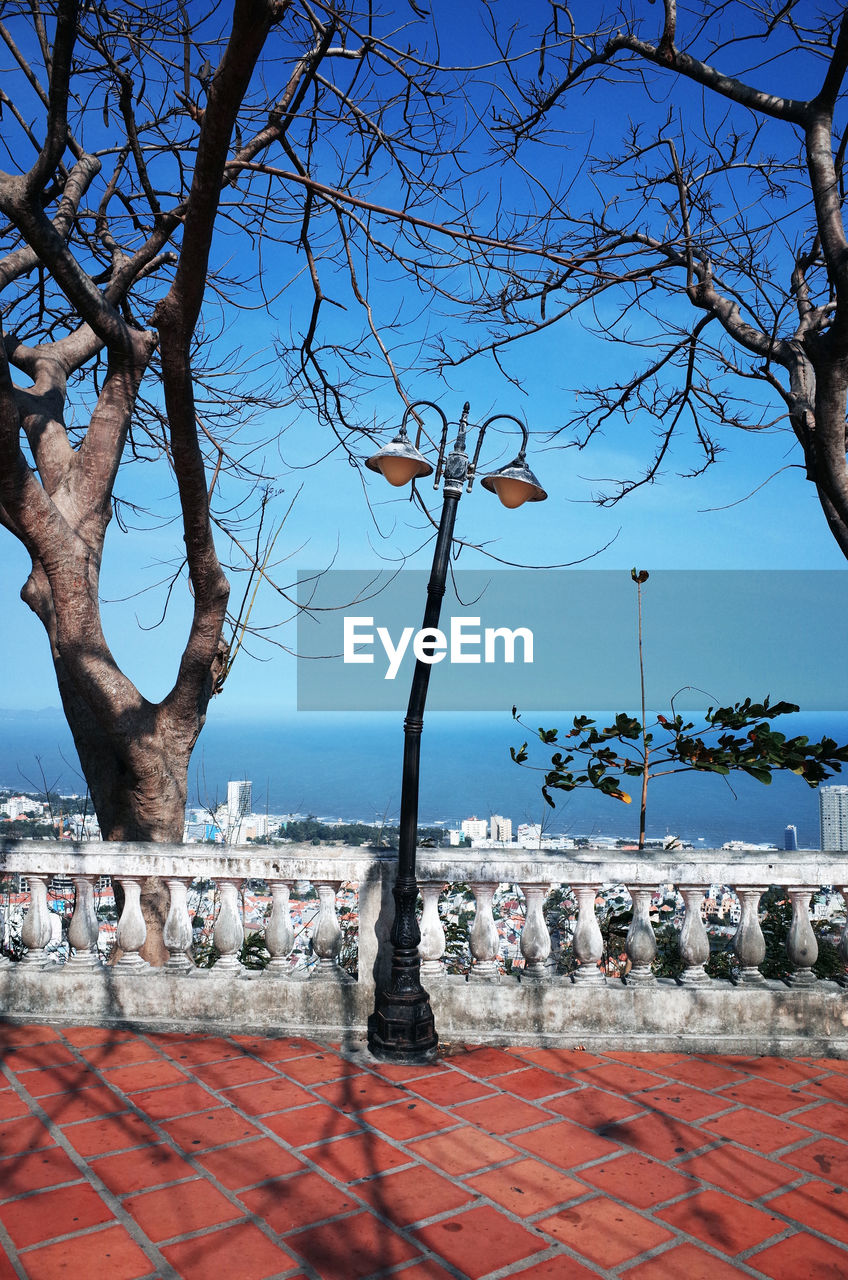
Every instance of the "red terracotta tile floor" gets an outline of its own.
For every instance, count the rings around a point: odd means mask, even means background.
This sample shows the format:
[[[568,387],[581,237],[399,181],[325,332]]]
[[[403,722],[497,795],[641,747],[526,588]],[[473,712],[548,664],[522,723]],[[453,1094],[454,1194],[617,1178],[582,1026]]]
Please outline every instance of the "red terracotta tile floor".
[[[180,1036],[0,1023],[0,1280],[55,1280],[70,1273],[120,1280],[204,1280],[216,1273],[248,1280],[579,1280],[594,1277],[636,1280],[720,1280],[732,1276],[842,1280],[848,1277],[848,1069],[838,1061],[470,1047],[453,1050],[431,1066],[404,1067],[375,1063],[360,1043],[345,1050],[297,1038]]]

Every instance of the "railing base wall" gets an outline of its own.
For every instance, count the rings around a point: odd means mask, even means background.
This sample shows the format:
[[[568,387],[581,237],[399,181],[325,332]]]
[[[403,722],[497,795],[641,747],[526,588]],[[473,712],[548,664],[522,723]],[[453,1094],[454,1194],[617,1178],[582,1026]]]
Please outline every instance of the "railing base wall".
[[[427,983],[441,1043],[509,1044],[591,1050],[833,1057],[848,1058],[848,1009],[843,988],[826,981],[798,991],[774,981],[752,989],[719,980],[703,988],[683,988],[666,979],[649,986],[629,987],[614,979],[587,989],[562,978],[530,984],[506,976],[496,983],[466,981],[463,977],[443,976]],[[0,971],[0,1006],[5,1020],[70,1025],[130,1026],[152,1031],[306,1036],[353,1044],[364,1035],[373,1003],[373,985],[364,982],[274,978],[258,973],[248,976],[185,976],[151,972],[125,975],[106,968],[91,972],[28,969],[15,965]]]
[[[791,989],[781,982],[768,982],[756,989],[718,980],[703,988],[685,988],[665,979],[649,986],[628,987],[616,979],[586,988],[562,978],[543,983],[522,983],[506,978],[495,984],[467,982],[461,977],[447,976],[429,983],[431,1003],[442,1042],[453,1039],[492,1044],[514,1044],[551,1047],[663,1052],[848,1057],[848,1008],[845,991],[836,983],[823,981],[803,990]]]
[[[184,976],[152,971],[124,974],[105,967],[94,972],[72,973],[60,969],[27,971],[16,965],[0,971],[0,1007],[4,1019],[67,1025],[132,1026],[149,1030],[268,1035],[303,1035],[337,1039],[364,1030],[370,1007],[366,990],[340,974],[338,980],[276,979],[255,971],[251,976]]]

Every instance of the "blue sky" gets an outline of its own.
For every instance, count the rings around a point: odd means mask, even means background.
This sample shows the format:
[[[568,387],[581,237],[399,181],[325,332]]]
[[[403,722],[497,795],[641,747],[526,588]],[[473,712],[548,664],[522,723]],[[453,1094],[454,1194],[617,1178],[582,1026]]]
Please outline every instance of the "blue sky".
[[[404,382],[411,396],[437,400],[454,423],[466,398],[471,401],[473,422],[500,411],[524,417],[532,431],[529,461],[550,496],[548,501],[508,512],[477,486],[461,502],[456,534],[514,563],[557,566],[585,560],[590,568],[629,570],[633,564],[649,569],[844,569],[845,563],[829,533],[812,488],[799,469],[781,470],[796,458],[787,433],[722,433],[723,459],[702,478],[681,479],[691,461],[685,449],[670,456],[660,481],[635,493],[610,510],[590,501],[605,480],[632,474],[649,454],[656,425],[647,417],[632,425],[618,423],[582,453],[545,439],[573,413],[574,387],[614,369],[621,353],[571,322],[526,340],[509,352],[509,370],[518,387],[501,377],[490,359],[482,358],[440,377],[407,373]],[[325,566],[358,569],[407,561],[410,567],[425,568],[432,552],[421,516],[378,477],[366,472],[367,503],[360,473],[338,454],[315,466],[315,423],[284,412],[262,426],[268,434],[287,425],[281,448],[284,462],[270,455],[267,463],[287,502],[301,489],[275,547],[277,581],[294,585],[298,570]],[[158,699],[169,689],[185,634],[187,602],[176,598],[162,625],[150,631],[162,612],[161,592],[134,593],[162,578],[178,553],[180,531],[172,525],[141,535],[125,536],[113,524],[101,577],[106,631],[118,660],[148,698]],[[43,629],[17,598],[29,566],[19,543],[4,535],[0,579],[5,606],[0,638],[0,706],[14,708],[57,706],[58,697]],[[295,706],[295,659],[286,649],[249,642],[257,660],[243,652],[211,714],[285,712]],[[296,644],[290,609],[277,595],[263,592],[253,617],[263,627],[282,626],[270,635],[291,649]],[[361,403],[364,421],[389,421],[398,415],[398,398],[383,387]],[[156,472],[119,480],[118,493],[137,502],[159,502]],[[245,321],[239,334],[249,347],[270,350],[273,323],[259,314]],[[468,31],[449,19],[457,8],[440,4],[446,54],[459,48]],[[497,465],[514,455],[513,437],[490,435],[482,462]],[[294,286],[278,304],[278,320],[299,322],[303,295]],[[597,108],[587,96],[584,115],[568,118],[575,137],[597,126]],[[459,563],[465,568],[489,567],[485,556],[466,548]],[[434,313],[407,337],[415,339],[447,322]],[[397,285],[385,289],[386,311],[393,314],[400,297]],[[773,473],[780,473],[744,503],[740,501]],[[449,343],[463,332],[457,324],[444,335]],[[612,104],[633,105],[622,89]],[[781,643],[777,624],[766,643]],[[240,579],[234,578],[234,598],[240,593]],[[482,35],[471,47],[484,50]],[[421,489],[432,502],[432,488]]]

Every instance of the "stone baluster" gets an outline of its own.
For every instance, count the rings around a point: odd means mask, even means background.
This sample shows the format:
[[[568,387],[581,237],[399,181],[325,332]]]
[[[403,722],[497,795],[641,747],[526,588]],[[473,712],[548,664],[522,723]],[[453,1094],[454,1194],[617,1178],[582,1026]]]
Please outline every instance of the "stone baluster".
[[[21,941],[25,950],[22,963],[42,967],[50,959],[46,948],[52,937],[52,928],[47,899],[47,885],[48,879],[47,875],[27,874],[30,890],[30,904],[24,917],[21,932]]]
[[[169,877],[167,881],[170,895],[170,904],[163,931],[164,943],[170,954],[164,969],[171,974],[185,974],[194,971],[194,963],[190,954],[193,938],[192,924],[188,909],[188,889],[191,879],[183,877]]]
[[[525,919],[520,941],[520,947],[525,963],[523,976],[525,980],[536,981],[544,980],[550,976],[551,937],[544,917],[544,902],[549,886],[543,883],[521,883],[520,887],[525,899]]]
[[[75,897],[73,914],[68,930],[68,940],[71,952],[65,967],[71,970],[90,970],[100,966],[97,944],[99,930],[94,901],[94,877],[87,875],[74,875]]]
[[[840,940],[838,946],[838,953],[843,963],[845,970],[848,971],[848,886],[841,886],[840,891],[842,895],[844,907],[846,911],[846,922],[841,933]],[[845,984],[848,979],[848,974],[843,974],[841,981]]]
[[[471,978],[487,981],[498,981],[500,976],[498,961],[500,946],[500,939],[494,919],[493,910],[493,899],[497,884],[490,882],[472,881],[470,886],[475,898],[475,915],[469,935],[469,942],[472,959]]]
[[[760,925],[758,908],[761,895],[765,892],[766,886],[737,887],[736,892],[741,904],[741,917],[732,943],[741,967],[738,981],[748,985],[763,985],[765,980],[759,970],[759,966],[765,958],[766,948],[764,936]]]
[[[679,936],[679,953],[684,965],[684,969],[680,979],[682,986],[700,986],[709,985],[712,980],[704,969],[710,955],[709,938],[702,918],[701,907],[706,895],[705,887],[697,885],[680,885],[680,892],[685,904],[685,911],[683,923]]]
[[[336,894],[340,886],[341,881],[327,881],[315,884],[319,899],[319,911],[311,932],[312,947],[318,961],[311,974],[312,979],[338,981],[340,973],[338,962],[338,956],[341,950],[343,938],[336,908]]]
[[[221,901],[213,930],[213,944],[220,954],[211,971],[212,976],[222,977],[243,972],[243,967],[240,960],[240,953],[244,940],[244,932],[239,897],[239,881],[235,879],[227,879],[216,882]]]
[[[446,948],[446,935],[438,912],[438,900],[443,888],[442,883],[430,881],[419,884],[423,905],[420,927],[421,938],[419,948],[421,959],[420,971],[422,976],[437,977],[444,973],[444,962],[443,958]]]
[[[789,959],[793,967],[788,979],[792,986],[812,986],[818,981],[812,969],[818,957],[818,945],[810,920],[809,907],[812,894],[816,891],[814,885],[788,889],[792,910],[792,918],[786,946]]]
[[[573,938],[573,949],[578,965],[572,976],[575,982],[596,984],[605,982],[605,975],[599,967],[603,954],[603,940],[595,910],[596,886],[592,885],[573,885],[578,905],[578,915]]]
[[[271,957],[264,973],[272,975],[290,971],[291,967],[290,955],[294,945],[294,932],[290,912],[290,887],[285,881],[271,881],[270,886],[272,901],[272,908],[264,930],[265,946]]]
[[[657,982],[651,967],[657,953],[657,945],[653,928],[650,919],[650,909],[653,892],[651,888],[639,885],[627,885],[632,901],[632,918],[625,942],[625,950],[631,965],[626,975],[627,985],[643,985]]]
[[[116,938],[117,946],[123,953],[115,964],[114,969],[143,971],[149,967],[139,953],[146,939],[147,931],[140,904],[142,877],[120,876],[119,881],[124,893],[124,907],[117,925]]]

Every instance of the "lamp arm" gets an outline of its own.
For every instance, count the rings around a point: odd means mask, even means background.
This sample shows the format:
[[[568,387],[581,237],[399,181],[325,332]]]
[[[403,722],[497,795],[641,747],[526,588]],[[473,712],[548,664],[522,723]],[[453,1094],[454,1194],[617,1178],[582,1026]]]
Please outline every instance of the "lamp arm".
[[[522,443],[519,458],[524,458],[529,436],[528,430],[525,424],[515,416],[507,414],[496,414],[485,421],[478,429],[478,436],[474,454],[468,472],[468,479],[467,492],[471,490],[485,433],[487,429],[493,422],[503,419],[511,421],[517,425],[522,430]]]
[[[448,431],[448,422],[444,413],[438,405],[427,400],[422,399],[409,404],[404,412],[401,424],[401,433],[406,434],[406,426],[409,415],[419,407],[426,406],[436,411],[442,420],[442,432],[439,450],[439,457],[436,475],[436,486],[438,484],[444,453]],[[415,449],[419,448],[421,433],[423,429],[423,424],[420,418],[417,418],[418,424],[415,440]]]

